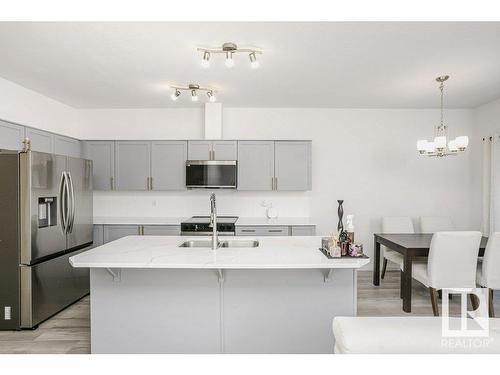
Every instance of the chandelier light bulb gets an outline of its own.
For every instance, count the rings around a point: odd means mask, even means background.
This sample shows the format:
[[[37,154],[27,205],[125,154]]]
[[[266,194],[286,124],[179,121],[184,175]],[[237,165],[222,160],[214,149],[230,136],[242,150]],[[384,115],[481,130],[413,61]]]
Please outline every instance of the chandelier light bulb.
[[[466,149],[468,145],[469,141],[468,136],[460,136],[455,139],[455,141],[457,146],[460,151],[462,151]]]
[[[436,149],[435,143],[433,142],[426,142],[426,152],[429,153],[434,153]]]
[[[427,149],[427,145],[428,141],[426,140],[418,140],[417,143],[417,149],[421,154],[425,153]]]
[[[226,52],[226,58],[225,63],[226,67],[230,68],[234,67],[235,62],[234,64],[233,53],[231,52]]]
[[[193,102],[197,102],[198,100],[198,98],[196,90],[192,90],[191,93],[192,97],[191,95],[191,99]]]
[[[440,151],[444,150],[446,148],[447,142],[446,136],[438,136],[434,138],[434,144],[437,150]]]
[[[450,140],[448,143],[448,150],[451,152],[456,152],[458,151],[458,147],[456,141],[457,140]]]
[[[203,54],[203,58],[201,62],[201,66],[204,68],[208,68],[210,65],[210,52],[206,51]]]
[[[180,95],[181,94],[179,90],[177,89],[170,95],[172,96],[170,96],[173,101],[176,101]]]
[[[260,64],[257,60],[255,52],[253,52],[249,54],[250,62],[252,68],[255,69],[259,68]]]

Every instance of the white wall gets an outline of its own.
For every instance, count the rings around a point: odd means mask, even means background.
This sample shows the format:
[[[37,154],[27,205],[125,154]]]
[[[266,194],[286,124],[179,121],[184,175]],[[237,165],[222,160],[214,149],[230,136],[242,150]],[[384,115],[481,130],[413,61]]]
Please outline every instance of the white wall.
[[[0,119],[57,133],[78,138],[81,134],[77,125],[77,111],[73,108],[31,90],[25,88],[10,81],[0,78]]]
[[[469,204],[476,188],[471,172],[478,161],[478,153],[471,151],[456,157],[437,159],[418,156],[415,147],[416,139],[433,137],[433,126],[439,118],[439,110],[294,109],[269,109],[229,108],[224,110],[224,138],[229,139],[311,139],[313,143],[313,191],[301,193],[268,192],[264,193],[218,192],[220,213],[244,216],[264,216],[264,209],[259,205],[263,199],[271,200],[282,216],[313,216],[318,222],[318,233],[324,234],[336,229],[336,199],[345,199],[345,212],[355,214],[356,238],[364,243],[370,254],[372,246],[372,233],[380,230],[380,217],[386,215],[408,215],[416,218],[421,215],[450,215],[459,229],[479,229],[480,207]],[[142,115],[130,116],[131,110],[101,110],[81,113],[81,125],[87,138],[109,137],[122,139],[143,138],[199,138],[202,134],[202,118],[186,110],[181,118],[170,111],[154,110],[142,110]],[[208,210],[208,192],[190,191],[178,193],[141,193],[95,192],[94,208],[96,216],[107,215],[190,216],[194,214],[205,214]],[[449,110],[446,114],[452,136],[465,134],[472,136],[473,110]],[[95,120],[98,115],[105,121]]]

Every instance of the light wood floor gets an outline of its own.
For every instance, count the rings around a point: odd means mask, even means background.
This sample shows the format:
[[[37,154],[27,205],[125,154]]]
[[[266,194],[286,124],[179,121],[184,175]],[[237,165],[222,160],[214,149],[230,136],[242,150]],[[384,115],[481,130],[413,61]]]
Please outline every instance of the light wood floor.
[[[89,296],[81,300],[40,325],[38,329],[31,331],[0,331],[0,353],[90,353],[90,331]],[[402,303],[399,297],[399,271],[388,271],[385,278],[379,287],[372,286],[372,272],[358,272],[358,316],[431,316],[432,312],[428,290],[417,282],[413,282],[412,314],[402,312]],[[457,297],[450,301],[451,313],[455,314],[459,312],[459,302]],[[500,298],[496,298],[495,305],[495,311],[500,312]]]

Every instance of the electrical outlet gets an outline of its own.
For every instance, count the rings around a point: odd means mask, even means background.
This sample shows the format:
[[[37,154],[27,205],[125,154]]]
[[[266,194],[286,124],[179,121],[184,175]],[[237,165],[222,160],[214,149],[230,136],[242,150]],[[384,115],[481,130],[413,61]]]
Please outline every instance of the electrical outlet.
[[[4,309],[4,320],[11,320],[11,306],[5,306]]]

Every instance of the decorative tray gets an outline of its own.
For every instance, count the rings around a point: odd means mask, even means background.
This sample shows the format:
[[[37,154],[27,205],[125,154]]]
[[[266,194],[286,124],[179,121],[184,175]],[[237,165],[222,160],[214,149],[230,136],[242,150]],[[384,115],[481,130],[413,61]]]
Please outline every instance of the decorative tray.
[[[334,259],[351,258],[359,258],[363,259],[363,258],[367,259],[368,257],[367,255],[363,254],[359,256],[355,257],[349,256],[350,255],[342,256],[339,258],[335,258],[329,255],[327,251],[323,248],[321,247],[319,248],[318,248],[323,254],[324,255],[329,259]]]

